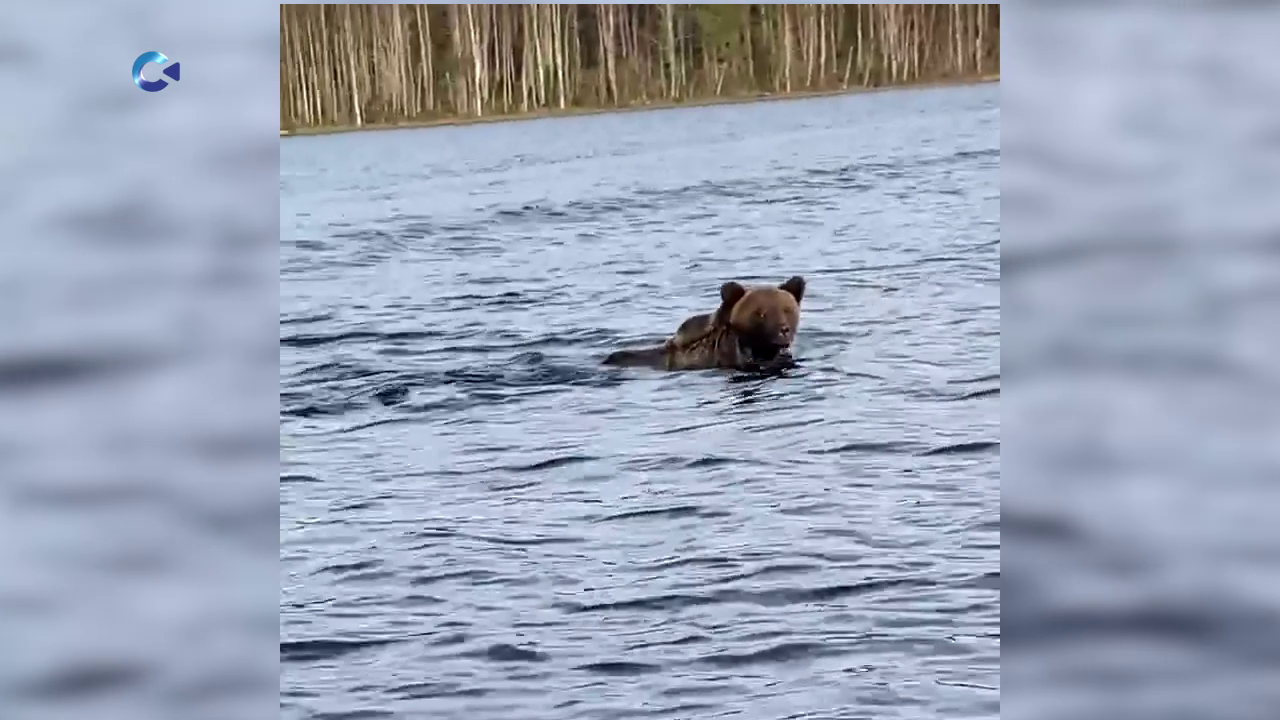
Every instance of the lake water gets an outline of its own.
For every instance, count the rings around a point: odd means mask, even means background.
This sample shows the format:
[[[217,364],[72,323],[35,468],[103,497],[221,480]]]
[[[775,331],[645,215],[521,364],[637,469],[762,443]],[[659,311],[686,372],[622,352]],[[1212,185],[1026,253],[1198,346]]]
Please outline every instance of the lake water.
[[[998,84],[726,106],[286,139],[281,143],[281,703],[284,718],[973,718],[999,715],[1000,456],[1000,127]],[[795,273],[808,278],[794,369],[776,377],[603,368],[599,360],[612,349],[660,340],[688,315],[712,310],[724,280],[779,283]]]

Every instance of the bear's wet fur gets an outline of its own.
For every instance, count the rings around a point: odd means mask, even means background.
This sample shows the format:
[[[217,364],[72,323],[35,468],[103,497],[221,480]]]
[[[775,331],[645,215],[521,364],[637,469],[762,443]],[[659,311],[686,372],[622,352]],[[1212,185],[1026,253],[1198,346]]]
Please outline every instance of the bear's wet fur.
[[[663,345],[649,348],[616,351],[605,358],[604,364],[618,366],[642,366],[673,370],[719,369],[764,370],[789,365],[793,360],[791,348],[800,319],[800,306],[807,282],[801,276],[795,276],[778,286],[746,287],[735,281],[725,282],[720,289],[721,304],[714,313],[696,315],[686,319]]]

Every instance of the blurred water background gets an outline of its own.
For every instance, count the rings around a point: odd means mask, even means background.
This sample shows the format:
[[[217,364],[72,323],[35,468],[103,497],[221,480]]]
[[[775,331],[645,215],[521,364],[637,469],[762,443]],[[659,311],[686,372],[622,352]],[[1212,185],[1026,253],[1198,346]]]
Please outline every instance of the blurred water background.
[[[279,369],[274,358],[244,368],[265,390],[232,396],[210,361],[278,343],[277,252],[278,8],[241,3],[140,5],[109,1],[98,5],[20,4],[7,9],[0,30],[0,85],[9,101],[0,112],[0,366],[0,705],[10,717],[212,718],[277,716],[279,579],[276,540],[249,543],[234,523],[210,524],[205,508],[241,505],[261,508],[257,527],[275,526]],[[1012,382],[1002,379],[1005,545],[1001,709],[1010,718],[1273,718],[1275,706],[1276,536],[1266,516],[1275,506],[1274,251],[1277,224],[1274,10],[1244,5],[1046,7],[1006,5],[1001,124],[1003,135],[1002,338]],[[112,338],[138,344],[144,326],[169,326],[181,307],[254,331],[238,335],[201,329],[174,338],[205,340],[150,364],[92,365],[87,373],[49,373]],[[125,221],[159,215],[168,221],[154,246],[208,250],[182,263],[117,242],[137,234],[98,220],[74,225],[65,219],[105,205]],[[142,94],[125,75],[136,54],[153,48],[184,62],[184,93]],[[172,440],[211,414],[234,419],[263,449],[234,455],[237,444],[197,446]],[[234,258],[248,279],[236,293],[214,291],[188,279],[215,258]],[[209,229],[233,218],[244,224],[246,242],[214,252]],[[160,560],[149,567],[116,562],[123,548]],[[103,491],[39,495],[33,489],[94,484]],[[147,454],[113,443],[127,429]],[[86,303],[80,288],[107,286]]]
[[[1002,366],[1008,388],[1003,400],[1003,716],[1011,718],[1271,718],[1280,706],[1277,560],[1280,549],[1278,369],[1280,281],[1277,188],[1280,128],[1274,105],[1280,86],[1274,39],[1280,16],[1273,8],[1202,4],[1169,12],[1142,8],[1026,7],[1007,16],[1003,83]]]
[[[0,14],[0,249],[0,716],[7,718],[96,718],[144,719],[268,717],[278,712],[278,135],[278,7],[244,3],[147,5],[111,2],[99,4],[10,4]],[[182,81],[158,93],[144,93],[130,79],[137,55],[152,49],[182,63]]]

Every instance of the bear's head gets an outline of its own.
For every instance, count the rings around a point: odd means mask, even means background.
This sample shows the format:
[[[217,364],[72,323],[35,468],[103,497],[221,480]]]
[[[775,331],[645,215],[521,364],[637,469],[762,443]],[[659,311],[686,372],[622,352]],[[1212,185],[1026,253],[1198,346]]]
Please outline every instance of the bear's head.
[[[801,276],[795,276],[778,286],[748,287],[732,281],[724,283],[720,290],[722,303],[712,321],[727,327],[736,338],[740,348],[757,361],[770,362],[791,354],[791,348],[800,319],[800,304],[805,291],[806,282]]]

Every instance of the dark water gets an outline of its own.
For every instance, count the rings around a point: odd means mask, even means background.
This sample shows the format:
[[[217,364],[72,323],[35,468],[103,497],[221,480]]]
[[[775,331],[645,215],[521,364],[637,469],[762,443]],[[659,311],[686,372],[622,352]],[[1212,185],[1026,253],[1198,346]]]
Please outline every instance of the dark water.
[[[281,691],[284,717],[559,718],[792,718],[995,717],[999,711],[999,201],[999,86],[974,87],[464,127],[288,139],[281,148],[281,558]],[[728,279],[778,283],[796,273],[810,281],[796,349],[800,366],[780,377],[747,377],[715,372],[674,374],[601,368],[598,360],[613,348],[660,339],[689,314],[713,309],[719,284]]]

